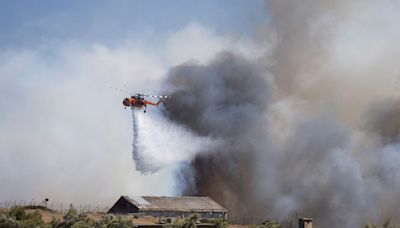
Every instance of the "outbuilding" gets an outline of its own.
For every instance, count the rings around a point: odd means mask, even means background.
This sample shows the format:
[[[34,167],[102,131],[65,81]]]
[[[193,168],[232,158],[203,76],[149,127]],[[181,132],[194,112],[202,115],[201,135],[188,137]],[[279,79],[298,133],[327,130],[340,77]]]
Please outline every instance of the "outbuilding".
[[[181,217],[187,217],[193,214],[197,214],[202,218],[227,218],[227,210],[209,197],[194,197],[190,196],[176,197],[169,197],[161,196],[163,197],[151,196],[134,196],[136,197],[121,196],[115,204],[110,208],[109,213],[120,214],[130,214],[147,215],[157,217],[164,217],[168,218]]]

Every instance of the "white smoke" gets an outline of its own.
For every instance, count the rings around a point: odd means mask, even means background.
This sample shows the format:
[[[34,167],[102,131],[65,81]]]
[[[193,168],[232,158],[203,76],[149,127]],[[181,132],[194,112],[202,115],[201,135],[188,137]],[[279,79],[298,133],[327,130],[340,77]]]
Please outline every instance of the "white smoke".
[[[139,154],[152,168],[146,171],[150,175],[145,175],[135,170],[135,164],[132,160],[132,117],[129,110],[124,109],[121,102],[123,98],[133,94],[116,92],[109,87],[129,89],[129,91],[156,91],[170,66],[176,60],[171,60],[170,56],[190,55],[194,61],[206,61],[209,56],[232,45],[236,42],[218,34],[212,29],[199,25],[190,24],[175,33],[171,33],[155,47],[143,40],[128,39],[113,45],[98,43],[82,44],[76,41],[53,41],[40,46],[3,49],[0,55],[0,203],[7,200],[40,200],[47,197],[51,200],[65,203],[110,205],[121,195],[172,195],[177,192],[173,185],[177,165],[172,163],[192,158],[194,149],[200,143],[212,146],[215,142],[203,137],[194,137],[182,127],[173,125],[163,120],[157,109],[150,109],[146,115],[138,114],[139,142]],[[200,47],[214,42],[213,50],[201,49],[180,48],[179,44]],[[249,42],[240,42],[239,49],[251,50]],[[176,49],[169,49],[167,40],[174,40]]]

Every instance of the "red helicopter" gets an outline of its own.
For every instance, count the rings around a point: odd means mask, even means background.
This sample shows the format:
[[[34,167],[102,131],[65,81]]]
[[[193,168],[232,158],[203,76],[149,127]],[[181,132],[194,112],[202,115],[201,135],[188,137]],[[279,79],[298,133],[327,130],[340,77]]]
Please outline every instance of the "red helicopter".
[[[139,109],[144,108],[144,113],[146,113],[147,105],[150,105],[157,106],[162,102],[163,102],[165,106],[165,102],[169,97],[170,96],[161,95],[163,96],[158,96],[150,95],[150,93],[144,94],[137,93],[136,95],[132,96],[129,98],[125,98],[122,103],[126,107],[137,108]],[[146,97],[159,98],[158,102],[156,103],[150,101],[144,98]]]

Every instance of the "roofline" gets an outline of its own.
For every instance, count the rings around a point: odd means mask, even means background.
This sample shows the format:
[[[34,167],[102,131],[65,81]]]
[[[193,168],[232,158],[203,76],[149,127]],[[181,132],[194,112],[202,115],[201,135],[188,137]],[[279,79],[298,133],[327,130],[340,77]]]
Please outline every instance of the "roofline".
[[[140,213],[141,212],[150,211],[154,212],[157,211],[170,212],[174,212],[178,211],[183,212],[212,212],[214,213],[229,212],[225,209],[188,209],[170,208],[139,208]]]
[[[126,195],[124,195],[119,198],[124,198],[130,202],[140,210],[138,211],[172,211],[193,212],[227,212],[229,211],[214,200],[207,196],[139,196],[143,198],[145,197],[164,198],[162,197],[169,198],[207,198],[207,199],[212,201],[220,207],[220,209],[189,209],[169,208],[149,208],[141,206],[141,204],[130,197]]]

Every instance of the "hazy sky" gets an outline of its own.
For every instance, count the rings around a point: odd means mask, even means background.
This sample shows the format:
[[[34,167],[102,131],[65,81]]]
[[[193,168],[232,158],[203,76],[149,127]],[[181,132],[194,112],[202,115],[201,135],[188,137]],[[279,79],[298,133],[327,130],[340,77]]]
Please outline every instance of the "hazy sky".
[[[245,35],[253,32],[258,23],[267,20],[265,3],[261,0],[246,1],[242,0],[207,1],[190,1],[178,0],[172,1],[142,0],[94,1],[58,1],[45,0],[41,1],[2,1],[0,11],[0,43],[2,47],[11,45],[15,46],[24,45],[35,45],[56,40],[73,40],[79,42],[102,42],[113,45],[127,38],[143,38],[155,40],[177,30],[190,23],[200,23],[211,27],[218,32],[231,33]]]

